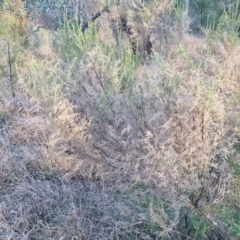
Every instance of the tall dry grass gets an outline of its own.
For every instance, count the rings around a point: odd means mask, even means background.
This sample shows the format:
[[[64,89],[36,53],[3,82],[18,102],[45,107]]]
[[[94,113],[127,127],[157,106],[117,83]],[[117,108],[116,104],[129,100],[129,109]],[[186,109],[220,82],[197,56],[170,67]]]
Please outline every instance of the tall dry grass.
[[[25,35],[27,43],[17,42],[19,32],[12,36],[0,31],[3,45],[9,40],[12,50],[12,60],[16,77],[15,84],[16,98],[9,97],[6,75],[9,65],[1,61],[1,81],[0,116],[0,151],[1,155],[0,168],[1,185],[0,192],[0,239],[237,239],[237,224],[229,220],[239,221],[235,213],[239,208],[239,194],[237,190],[239,179],[239,94],[239,41],[227,34],[228,28],[218,29],[218,33],[205,30],[205,37],[200,38],[184,31],[178,23],[181,11],[174,15],[174,6],[168,1],[149,1],[143,6],[137,1],[127,3],[120,1],[119,5],[112,5],[109,13],[102,15],[96,23],[91,23],[84,34],[80,26],[76,26],[66,19],[64,26],[55,31],[44,29],[34,32],[29,29]],[[3,16],[17,15],[6,9]],[[151,52],[146,46],[151,42]]]

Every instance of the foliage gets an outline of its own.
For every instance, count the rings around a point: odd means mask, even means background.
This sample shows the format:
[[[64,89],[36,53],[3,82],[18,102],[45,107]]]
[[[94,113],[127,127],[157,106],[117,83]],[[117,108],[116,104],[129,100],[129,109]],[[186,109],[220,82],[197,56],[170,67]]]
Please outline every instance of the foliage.
[[[205,27],[209,26],[213,24],[217,24],[217,23],[223,12],[224,8],[223,6],[224,6],[222,1],[212,0],[196,0],[198,1],[193,1],[190,6],[191,6],[194,12],[199,20],[199,24],[201,27]]]
[[[236,239],[240,237],[240,226],[239,228],[240,223],[240,219],[239,214],[240,210],[239,205],[239,200],[238,198],[238,202],[232,202],[232,198],[231,200],[230,198],[228,202],[228,196],[226,201],[220,209],[219,214],[220,219],[226,226],[228,230],[228,234],[231,236],[237,237],[236,238]]]
[[[76,2],[66,9],[66,1],[34,0],[31,9],[43,26],[36,31],[31,30],[36,21],[26,17],[23,2],[19,0],[4,0],[0,18],[4,21],[0,28],[1,39],[0,81],[1,85],[0,104],[0,176],[1,183],[0,236],[5,239],[170,239],[237,239],[239,234],[239,155],[238,128],[240,123],[239,66],[238,14],[235,8],[224,10],[218,2],[205,0],[190,1],[189,10],[185,1],[154,0],[150,1],[109,1],[110,9],[95,21],[89,21],[86,30],[82,31],[82,20],[68,15],[67,10],[76,10]],[[9,88],[4,87],[5,76],[9,77],[9,65],[5,47],[10,42],[11,62],[13,68],[15,98]],[[201,37],[188,33],[192,10],[205,35]],[[54,30],[42,21],[56,11],[63,19],[63,24]],[[103,0],[102,7],[108,2]]]
[[[6,39],[7,41],[12,40],[22,43],[25,41],[26,37],[26,28],[27,20],[25,7],[24,3],[20,0],[14,1],[7,1],[7,0],[3,2],[3,5],[1,10],[0,21],[1,19],[0,35]]]

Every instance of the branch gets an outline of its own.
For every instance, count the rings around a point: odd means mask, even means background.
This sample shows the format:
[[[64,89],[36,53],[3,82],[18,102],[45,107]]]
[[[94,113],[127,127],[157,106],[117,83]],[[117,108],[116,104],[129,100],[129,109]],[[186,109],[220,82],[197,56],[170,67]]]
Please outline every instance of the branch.
[[[13,81],[12,66],[11,57],[10,53],[10,49],[9,42],[7,42],[8,50],[8,58],[9,72],[10,72],[9,77],[10,85],[11,83],[12,96],[15,97],[15,94],[13,85]]]
[[[92,16],[90,20],[86,22],[82,25],[82,29],[81,29],[84,34],[85,31],[88,27],[88,23],[89,21],[93,22],[94,21],[99,17],[105,12],[108,12],[109,11],[109,7],[107,4],[102,10],[98,12],[94,15]]]

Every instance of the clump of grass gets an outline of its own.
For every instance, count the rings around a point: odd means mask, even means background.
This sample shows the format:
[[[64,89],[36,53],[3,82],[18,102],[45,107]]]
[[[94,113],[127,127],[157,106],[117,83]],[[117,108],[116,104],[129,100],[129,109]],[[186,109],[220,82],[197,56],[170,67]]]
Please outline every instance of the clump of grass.
[[[237,190],[239,179],[237,128],[239,124],[239,62],[238,41],[230,36],[230,40],[225,40],[219,32],[229,31],[229,15],[221,18],[219,27],[206,32],[206,37],[199,38],[184,31],[177,32],[181,27],[173,20],[174,6],[168,1],[131,2],[119,1],[119,5],[112,5],[108,14],[103,14],[98,22],[91,22],[83,33],[81,26],[66,18],[63,25],[56,30],[42,29],[34,33],[39,44],[30,44],[21,49],[13,63],[18,79],[13,88],[18,97],[13,101],[5,97],[0,97],[0,149],[1,161],[0,176],[2,183],[0,191],[1,217],[0,235],[7,239],[37,238],[42,239],[136,239],[225,239],[238,237],[238,222],[239,194]],[[10,39],[13,46],[22,46],[22,36],[19,32]],[[152,40],[151,53],[146,58],[145,40]],[[6,7],[3,13],[12,15],[12,8]],[[178,13],[180,19],[183,10],[181,6]],[[161,26],[159,20],[164,20],[165,26]],[[8,32],[2,30],[3,37]],[[4,6],[10,6],[6,0]]]

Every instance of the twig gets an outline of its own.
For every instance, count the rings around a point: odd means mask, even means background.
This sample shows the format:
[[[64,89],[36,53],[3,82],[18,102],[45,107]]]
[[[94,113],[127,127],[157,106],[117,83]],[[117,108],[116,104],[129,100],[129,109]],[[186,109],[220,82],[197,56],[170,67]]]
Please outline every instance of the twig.
[[[201,131],[202,137],[202,141],[204,141],[204,109],[201,116]]]
[[[111,166],[111,167],[116,169],[117,167],[113,165],[107,161],[107,157],[108,159],[109,157],[105,151],[101,148],[97,146],[97,145],[93,143],[94,148],[105,158],[105,162],[110,166]]]
[[[12,66],[11,57],[10,53],[10,49],[9,42],[7,42],[8,50],[8,60],[9,70],[10,72],[9,79],[11,86],[12,91],[12,95],[15,99],[15,94],[13,85],[13,81]]]
[[[114,113],[114,109],[113,111],[111,101],[108,95],[107,96],[107,92],[101,79],[95,67],[93,67],[93,69],[98,80],[103,90],[107,97],[109,104],[109,106],[112,112]]]
[[[105,12],[109,11],[109,6],[107,6],[109,5],[105,6],[102,10],[98,12],[94,15],[91,17],[90,22],[93,22],[94,21],[99,17]],[[86,29],[87,29],[89,24],[88,25],[89,21],[88,21],[86,22],[82,25],[82,29],[81,29],[83,33],[84,33]]]

